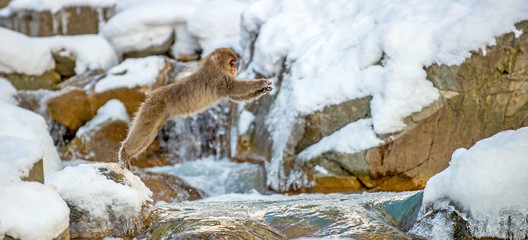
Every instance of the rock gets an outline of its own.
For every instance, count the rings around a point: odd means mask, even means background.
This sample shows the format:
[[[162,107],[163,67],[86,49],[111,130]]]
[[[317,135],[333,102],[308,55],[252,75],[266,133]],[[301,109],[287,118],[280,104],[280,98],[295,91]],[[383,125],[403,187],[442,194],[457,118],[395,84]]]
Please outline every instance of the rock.
[[[91,111],[95,112],[96,111],[109,100],[113,99],[117,99],[124,103],[125,106],[129,115],[129,116],[133,116],[135,112],[139,109],[140,104],[143,102],[146,97],[146,92],[148,92],[150,88],[140,86],[132,88],[121,88],[113,89],[99,93],[89,92],[88,97],[89,104]]]
[[[121,145],[121,142],[126,138],[128,127],[128,123],[120,120],[107,122],[98,127],[97,129],[86,134],[80,137],[76,137],[69,142],[64,148],[60,150],[61,159],[66,160],[81,159],[90,161],[107,162],[117,162],[118,160],[117,154]]]
[[[28,176],[22,178],[23,181],[32,181],[39,182],[43,184],[44,184],[44,177],[43,160],[41,159],[33,165],[28,174]]]
[[[92,161],[109,162],[117,162],[118,158],[117,154],[122,142],[126,137],[130,120],[127,114],[124,104],[118,100],[112,99],[99,109],[96,116],[77,131],[76,137],[61,150],[62,160],[81,159]]]
[[[313,179],[315,186],[313,187],[313,191],[319,193],[327,193],[344,192],[359,191],[363,189],[360,181],[356,177],[352,176],[337,176],[319,175],[315,175]]]
[[[61,78],[60,74],[52,70],[46,72],[39,76],[20,74],[16,73],[8,74],[1,74],[1,76],[9,80],[17,90],[27,90],[50,89],[57,89],[57,85],[61,82]]]
[[[54,173],[46,179],[48,183],[55,186],[70,208],[70,238],[102,238],[110,236],[114,237],[129,238],[138,234],[147,226],[146,220],[152,209],[151,192],[140,180],[137,176],[113,163],[97,163],[95,164],[83,164],[73,167],[67,167],[61,171]]]
[[[135,174],[140,177],[142,181],[153,193],[153,198],[154,202],[162,201],[167,203],[176,202],[191,201],[201,199],[206,195],[204,192],[189,185],[182,179],[172,175],[160,173],[156,173],[144,171],[135,172]]]
[[[336,131],[347,124],[370,116],[370,97],[344,102],[307,115],[297,117],[287,139],[283,154],[283,162],[278,170],[269,170],[277,173],[280,183],[272,188],[283,192],[294,191],[316,191],[329,192],[320,186],[332,187],[340,185],[341,178],[354,178],[360,181],[362,190],[375,191],[403,191],[423,189],[428,179],[448,166],[453,151],[462,147],[467,148],[479,140],[490,136],[500,131],[519,128],[528,124],[528,20],[515,25],[524,32],[516,37],[513,32],[497,37],[495,46],[487,47],[485,54],[480,50],[474,52],[460,66],[446,66],[432,65],[425,68],[427,77],[440,92],[440,96],[437,101],[404,119],[406,127],[399,132],[378,137],[386,142],[382,145],[351,154],[330,151],[308,160],[297,159],[297,154],[304,149]],[[261,157],[270,162],[273,143],[267,130],[266,117],[276,97],[272,95],[265,95],[255,104],[246,108],[255,115],[253,130],[246,133],[237,133],[238,137],[236,159],[253,161]],[[320,175],[314,173],[317,166],[324,168],[328,173]],[[322,185],[321,175],[329,176]],[[319,181],[320,187],[308,186]],[[276,82],[282,83],[281,73]],[[307,181],[302,180],[302,175],[307,176]],[[291,184],[301,182],[309,185]],[[285,67],[281,72],[289,72]]]
[[[55,71],[60,74],[63,78],[68,78],[73,76],[76,75],[75,71],[76,59],[75,54],[74,56],[71,52],[64,50],[59,50],[61,51],[56,51],[52,52],[52,55],[54,59],[55,63]]]
[[[76,7],[68,7],[53,13],[49,11],[16,10],[8,16],[0,17],[0,26],[31,36],[45,36],[66,35],[97,34],[99,31],[99,25],[107,21],[110,17],[114,15],[114,11],[113,7],[103,8],[93,8],[85,6],[80,6]]]
[[[76,130],[90,120],[94,116],[95,112],[91,107],[88,98],[88,96],[84,90],[80,88],[70,88],[70,91],[65,91],[61,94],[48,100],[46,103],[47,112],[52,119],[58,123],[65,126],[71,130],[75,131]]]

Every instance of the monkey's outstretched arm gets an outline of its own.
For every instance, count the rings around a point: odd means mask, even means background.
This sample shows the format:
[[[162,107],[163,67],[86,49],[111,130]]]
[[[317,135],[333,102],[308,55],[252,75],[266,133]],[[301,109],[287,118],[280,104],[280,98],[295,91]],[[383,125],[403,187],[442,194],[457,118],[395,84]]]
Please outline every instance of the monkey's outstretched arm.
[[[230,96],[229,98],[234,101],[238,102],[249,101],[256,99],[268,92],[272,90],[272,87],[268,86],[258,90],[246,95],[238,96]]]
[[[271,83],[272,82],[266,79],[260,79],[258,80],[232,80],[226,88],[225,90],[225,94],[229,97],[239,97],[248,95],[260,90],[262,90],[267,87],[270,87]]]

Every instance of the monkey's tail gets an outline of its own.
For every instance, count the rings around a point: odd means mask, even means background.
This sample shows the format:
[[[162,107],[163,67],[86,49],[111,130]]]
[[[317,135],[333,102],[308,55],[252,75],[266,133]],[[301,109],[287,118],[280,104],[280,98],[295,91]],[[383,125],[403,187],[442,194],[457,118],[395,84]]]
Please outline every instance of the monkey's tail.
[[[126,152],[124,145],[123,143],[119,151],[118,156],[118,164],[123,168],[130,169],[130,157]]]

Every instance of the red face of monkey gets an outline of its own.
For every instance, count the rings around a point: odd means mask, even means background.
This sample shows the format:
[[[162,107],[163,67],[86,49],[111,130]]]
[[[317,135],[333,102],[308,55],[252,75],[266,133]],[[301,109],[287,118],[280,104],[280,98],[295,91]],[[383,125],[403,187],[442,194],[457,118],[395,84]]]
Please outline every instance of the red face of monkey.
[[[231,68],[231,73],[234,75],[238,74],[237,73],[237,71],[236,60],[232,59],[230,62]]]

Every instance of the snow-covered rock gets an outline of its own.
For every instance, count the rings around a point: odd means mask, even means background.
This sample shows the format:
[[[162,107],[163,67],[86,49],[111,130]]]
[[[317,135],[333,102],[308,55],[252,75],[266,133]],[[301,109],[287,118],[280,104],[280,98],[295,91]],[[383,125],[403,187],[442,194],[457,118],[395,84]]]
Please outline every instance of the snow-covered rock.
[[[88,237],[92,238],[109,236],[122,237],[134,236],[140,232],[145,225],[145,221],[149,214],[152,201],[152,193],[137,176],[113,163],[97,163],[93,164],[83,164],[73,167],[69,166],[61,171],[55,173],[48,178],[50,184],[54,185],[62,198],[67,202],[71,210],[70,219],[70,231],[71,237]]]
[[[475,145],[468,149],[461,148],[453,152],[450,166],[430,179],[425,187],[423,200],[424,210],[424,217],[414,229],[416,233],[437,239],[441,236],[454,238],[454,227],[453,218],[449,217],[449,213],[454,213],[462,218],[473,236],[478,237],[491,237],[515,239],[525,239],[528,235],[527,220],[528,214],[528,193],[525,189],[528,183],[528,126],[517,130],[503,131],[489,138],[478,141]],[[435,225],[443,221],[448,224]]]

